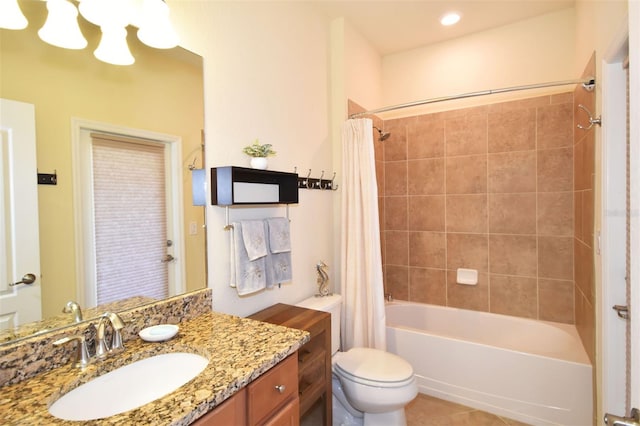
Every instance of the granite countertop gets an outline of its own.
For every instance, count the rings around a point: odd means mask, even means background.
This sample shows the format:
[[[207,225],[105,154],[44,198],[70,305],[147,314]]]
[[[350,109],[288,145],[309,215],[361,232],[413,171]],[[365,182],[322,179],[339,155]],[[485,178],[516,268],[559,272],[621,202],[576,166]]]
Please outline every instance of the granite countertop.
[[[310,339],[307,332],[233,316],[211,312],[180,323],[180,330],[176,337],[166,342],[154,343],[145,342],[138,338],[125,343],[126,349],[122,352],[111,354],[104,360],[93,362],[84,370],[73,368],[69,364],[13,385],[4,386],[0,390],[0,424],[14,425],[49,424],[78,424],[78,422],[66,421],[55,418],[48,413],[48,407],[60,396],[91,379],[128,363],[162,353],[179,352],[191,352],[207,357],[210,361],[205,370],[192,380],[174,392],[139,408],[101,420],[82,422],[88,424],[130,425],[134,424],[187,425],[212,409],[292,353]]]

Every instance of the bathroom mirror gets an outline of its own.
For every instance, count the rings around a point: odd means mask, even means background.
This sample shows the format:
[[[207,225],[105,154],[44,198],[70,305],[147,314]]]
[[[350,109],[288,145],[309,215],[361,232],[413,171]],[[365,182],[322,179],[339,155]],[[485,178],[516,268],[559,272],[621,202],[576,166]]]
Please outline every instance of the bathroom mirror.
[[[72,118],[179,137],[181,141],[181,160],[183,235],[185,254],[183,267],[186,272],[184,291],[192,291],[206,286],[206,264],[204,206],[192,206],[191,181],[191,168],[203,168],[203,144],[204,112],[202,58],[181,48],[164,50],[152,49],[138,42],[134,28],[128,27],[128,44],[136,61],[134,65],[124,67],[103,63],[92,55],[100,40],[100,29],[78,17],[80,28],[89,45],[84,50],[68,50],[51,46],[40,40],[37,33],[46,20],[46,2],[19,2],[30,26],[23,30],[0,30],[0,97],[34,104],[36,119],[36,151],[38,173],[56,174],[57,185],[38,185],[40,256],[43,320],[53,317],[59,318],[67,301],[76,300],[82,305],[77,293],[78,273],[77,256],[79,248],[75,240],[75,212],[71,132]],[[133,297],[125,303],[127,309],[152,300]],[[91,306],[81,306],[86,313],[84,320],[90,319]],[[66,314],[69,324],[73,321],[72,315]],[[0,338],[0,345],[9,341]]]

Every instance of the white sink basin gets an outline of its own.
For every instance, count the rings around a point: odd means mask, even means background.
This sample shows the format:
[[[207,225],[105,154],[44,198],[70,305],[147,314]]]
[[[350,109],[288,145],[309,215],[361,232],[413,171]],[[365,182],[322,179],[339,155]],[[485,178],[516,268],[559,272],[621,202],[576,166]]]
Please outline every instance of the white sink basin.
[[[61,419],[81,421],[101,419],[137,408],[166,395],[177,389],[199,374],[208,364],[208,359],[197,354],[185,353],[170,353],[155,356],[131,363],[94,379],[67,393],[50,406],[49,411],[53,416]]]

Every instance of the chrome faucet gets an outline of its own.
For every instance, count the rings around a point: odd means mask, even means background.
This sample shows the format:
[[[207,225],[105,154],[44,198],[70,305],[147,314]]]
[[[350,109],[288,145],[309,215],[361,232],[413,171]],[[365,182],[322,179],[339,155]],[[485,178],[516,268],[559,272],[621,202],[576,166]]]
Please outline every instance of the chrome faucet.
[[[82,322],[83,320],[82,312],[80,306],[74,301],[68,301],[62,311],[64,313],[72,313],[74,316],[74,321],[77,323]]]
[[[96,338],[96,358],[104,358],[108,353],[118,349],[123,349],[124,345],[122,340],[121,331],[124,326],[124,322],[120,316],[116,313],[106,312],[100,318],[97,329]],[[111,325],[113,332],[111,346],[108,345],[105,338],[105,328],[108,321]]]

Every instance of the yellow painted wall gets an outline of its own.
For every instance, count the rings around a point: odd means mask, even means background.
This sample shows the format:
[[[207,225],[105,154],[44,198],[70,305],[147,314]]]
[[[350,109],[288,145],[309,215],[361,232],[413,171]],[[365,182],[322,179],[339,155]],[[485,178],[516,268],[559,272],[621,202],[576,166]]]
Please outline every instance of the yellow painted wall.
[[[65,50],[48,45],[37,38],[37,30],[42,26],[45,16],[45,2],[24,2],[20,5],[30,21],[29,28],[21,31],[0,30],[0,97],[36,104],[37,166],[40,173],[58,173],[57,186],[38,186],[39,204],[43,313],[44,317],[59,314],[66,301],[76,299],[76,274],[74,236],[71,142],[71,117],[182,136],[184,194],[187,261],[187,289],[202,288],[206,280],[204,273],[204,250],[203,209],[191,206],[190,171],[186,168],[197,157],[196,166],[203,164],[200,146],[204,115],[202,67],[199,60],[194,61],[178,50],[164,51],[149,49],[138,43],[130,30],[129,43],[137,64],[130,67],[120,67],[103,63],[94,58],[92,53],[99,40],[99,30],[87,24],[81,27],[90,45],[82,51]],[[198,236],[189,236],[188,227],[191,221],[197,222]]]

